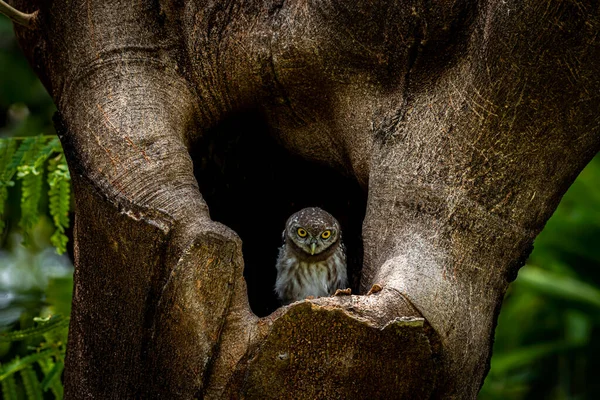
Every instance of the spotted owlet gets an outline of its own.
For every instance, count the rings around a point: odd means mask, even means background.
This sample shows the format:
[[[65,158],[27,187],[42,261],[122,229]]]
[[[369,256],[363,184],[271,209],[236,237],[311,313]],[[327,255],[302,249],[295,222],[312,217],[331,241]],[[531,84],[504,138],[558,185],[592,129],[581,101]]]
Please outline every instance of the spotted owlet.
[[[319,208],[305,208],[290,216],[283,233],[283,244],[279,251],[276,267],[277,271],[277,277],[275,291],[284,304],[304,299],[310,296],[318,297],[332,295],[339,289],[346,288],[347,278],[346,256],[338,221],[330,214]]]

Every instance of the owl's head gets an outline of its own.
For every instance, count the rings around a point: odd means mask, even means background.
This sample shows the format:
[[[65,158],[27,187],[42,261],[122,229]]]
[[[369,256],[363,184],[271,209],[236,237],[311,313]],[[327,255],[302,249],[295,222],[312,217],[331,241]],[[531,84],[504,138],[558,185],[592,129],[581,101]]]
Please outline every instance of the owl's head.
[[[338,221],[330,214],[320,208],[313,207],[309,208],[305,208],[290,216],[286,224],[286,228],[284,232],[284,239],[291,242],[308,255],[318,255],[337,243],[341,236],[341,233]]]

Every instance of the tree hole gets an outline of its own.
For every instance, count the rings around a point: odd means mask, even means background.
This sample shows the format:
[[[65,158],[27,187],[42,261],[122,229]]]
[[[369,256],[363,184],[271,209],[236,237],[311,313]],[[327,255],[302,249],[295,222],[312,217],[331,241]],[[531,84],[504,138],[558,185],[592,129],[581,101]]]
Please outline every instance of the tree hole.
[[[192,150],[196,178],[199,182],[200,190],[210,209],[211,218],[228,226],[240,236],[243,242],[244,272],[251,309],[259,318],[268,315],[281,305],[274,292],[276,273],[275,265],[285,223],[289,216],[304,207],[317,206],[329,212],[340,222],[347,251],[349,282],[354,294],[358,292],[363,253],[361,232],[366,206],[367,194],[354,179],[329,167],[305,160],[292,154],[278,144],[269,131],[269,127],[258,112],[246,112],[233,115],[218,126],[205,134]]]

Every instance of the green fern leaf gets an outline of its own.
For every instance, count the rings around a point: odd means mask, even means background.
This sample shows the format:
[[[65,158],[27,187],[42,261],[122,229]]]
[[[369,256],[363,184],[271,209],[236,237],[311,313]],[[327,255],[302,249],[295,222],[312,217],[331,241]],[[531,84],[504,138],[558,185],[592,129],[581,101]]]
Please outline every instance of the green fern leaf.
[[[39,361],[40,360],[49,358],[60,354],[59,350],[54,348],[50,348],[45,350],[33,353],[21,358],[17,357],[13,359],[4,365],[2,370],[0,374],[0,381],[4,380],[9,376],[17,372],[22,370],[28,366]]]
[[[12,157],[6,168],[1,171],[2,177],[0,180],[4,185],[9,186],[14,186],[12,179],[16,171],[18,166],[22,164],[23,159],[27,157],[31,150],[38,141],[39,139],[35,137],[31,137],[23,140],[17,150],[14,152]]]
[[[44,155],[47,158],[52,152],[52,147],[47,148],[46,144],[47,138],[41,135],[33,138],[33,142],[26,152],[24,153],[20,163],[17,167],[18,175],[23,167],[27,167],[32,172],[36,174],[40,174],[40,171],[35,170],[35,166],[39,159],[44,159]],[[27,139],[22,143],[24,144]]]
[[[44,391],[51,390],[54,395],[56,399],[62,399],[64,395],[64,391],[62,383],[60,377],[64,368],[64,363],[61,361],[57,361],[55,364],[50,357],[49,359],[41,360],[38,363],[43,372],[45,377],[41,384]]]
[[[56,253],[60,255],[65,253],[67,249],[68,239],[68,237],[62,232],[58,230],[56,230],[50,238],[50,243],[51,241],[52,246],[54,246],[56,250]]]
[[[20,372],[21,377],[27,396],[28,400],[43,400],[43,395],[39,381],[36,373],[31,365],[26,365]]]
[[[36,171],[41,171],[42,167],[46,161],[52,154],[57,153],[62,153],[62,150],[59,139],[56,137],[51,139],[47,142],[45,146],[41,147],[39,153],[36,154],[34,158],[33,167]]]
[[[9,138],[10,139],[0,139],[0,233],[4,232],[5,224],[5,206],[8,195],[7,183],[2,179],[6,170],[16,151],[16,141]]]
[[[10,138],[5,139],[0,139],[0,170],[2,173],[6,170],[16,151],[16,146],[17,142]]]
[[[17,330],[9,332],[4,332],[0,333],[0,342],[9,342],[18,341],[40,336],[51,331],[57,331],[69,325],[69,318],[66,318],[60,315],[54,315],[47,322],[41,323],[37,326],[21,330]]]
[[[32,142],[29,146],[21,158],[21,165],[17,165],[17,176],[21,183],[21,218],[19,224],[23,232],[23,244],[26,245],[30,244],[31,233],[40,216],[39,209],[39,202],[41,197],[41,193],[43,178],[43,170],[36,169],[36,162],[40,159],[44,159],[45,143],[46,139],[42,136],[34,137]],[[23,143],[17,152],[28,142],[29,137]]]
[[[8,400],[16,400],[18,399],[16,382],[15,383],[14,377],[15,376],[11,375],[6,378],[7,379],[2,380],[1,384],[2,388],[3,399]]]
[[[49,210],[56,229],[50,239],[58,254],[65,253],[68,239],[64,232],[68,228],[70,223],[69,214],[71,198],[70,187],[70,174],[64,156],[62,154],[50,160],[48,164],[48,180],[49,190],[48,194],[49,200]]]
[[[42,175],[33,173],[33,170],[31,170],[25,174],[19,176],[21,183],[21,218],[19,224],[23,232],[23,244],[27,246],[31,243],[31,234],[34,227],[38,221],[40,216],[39,205],[42,191],[43,177]],[[22,174],[21,169],[29,168],[25,166],[19,166],[19,174]]]
[[[6,139],[2,140],[3,146],[3,150],[1,159],[0,180],[0,227],[3,232],[5,225],[4,217],[5,205],[8,196],[8,187],[14,186],[13,177],[18,167],[37,141],[37,138],[32,137],[23,140],[18,148],[16,146],[16,140]]]
[[[60,383],[60,377],[64,368],[64,363],[60,361],[54,364],[49,368],[45,372],[43,367],[41,366],[45,376],[41,384],[42,390],[46,391],[53,386],[52,385],[57,379]]]

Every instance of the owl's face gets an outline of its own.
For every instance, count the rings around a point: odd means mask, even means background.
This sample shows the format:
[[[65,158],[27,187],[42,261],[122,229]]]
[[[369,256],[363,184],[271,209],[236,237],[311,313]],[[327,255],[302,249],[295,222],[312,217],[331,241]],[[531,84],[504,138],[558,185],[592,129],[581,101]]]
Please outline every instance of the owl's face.
[[[321,209],[316,208],[305,208],[294,214],[288,219],[284,233],[285,239],[292,242],[307,255],[317,255],[323,252],[339,241],[340,228],[336,219],[328,213]]]

